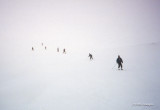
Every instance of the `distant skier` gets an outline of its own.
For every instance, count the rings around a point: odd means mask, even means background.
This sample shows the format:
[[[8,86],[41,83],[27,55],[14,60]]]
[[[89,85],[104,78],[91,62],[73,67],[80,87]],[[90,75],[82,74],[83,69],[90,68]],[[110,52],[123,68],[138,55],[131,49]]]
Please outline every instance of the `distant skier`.
[[[63,53],[66,54],[66,50],[64,49],[63,48]]]
[[[47,49],[46,45],[45,47],[45,51]]]
[[[122,65],[123,61],[121,57],[120,56],[119,54],[118,57],[116,61],[118,64],[118,68],[120,71],[120,67],[122,71],[123,70],[123,66]]]
[[[94,60],[93,59],[92,53],[91,55],[90,52],[88,57],[90,57],[90,60]]]
[[[34,48],[32,46],[32,51],[34,51]]]
[[[43,43],[41,43],[42,45],[43,47]]]
[[[57,48],[57,52],[59,52],[59,48]]]

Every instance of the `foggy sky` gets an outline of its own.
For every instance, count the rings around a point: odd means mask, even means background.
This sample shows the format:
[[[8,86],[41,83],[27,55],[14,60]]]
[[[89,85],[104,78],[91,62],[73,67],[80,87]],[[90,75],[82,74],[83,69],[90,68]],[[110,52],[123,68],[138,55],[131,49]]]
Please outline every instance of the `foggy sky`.
[[[23,45],[24,42],[28,42],[28,44],[32,45],[36,43],[43,42],[57,46],[70,47],[92,47],[94,44],[100,47],[111,46],[128,45],[159,41],[160,41],[159,35],[160,33],[160,23],[159,21],[160,17],[159,8],[160,2],[157,0],[0,0],[0,40],[3,46],[7,44],[15,45],[13,44]]]
[[[37,110],[45,109],[43,106],[49,109],[61,110],[65,109],[69,110],[73,109],[78,110],[90,109],[95,110],[105,110],[109,109],[116,110],[126,110],[131,107],[133,103],[151,103],[155,104],[155,107],[159,106],[159,67],[159,44],[128,47],[129,45],[133,45],[156,42],[160,42],[159,33],[160,35],[160,12],[160,1],[158,0],[0,0],[0,48],[1,52],[0,57],[0,108],[3,110],[25,110],[32,109]],[[116,71],[118,65],[115,65],[116,58],[119,53],[123,57],[124,72]],[[88,58],[88,54],[90,51],[93,55],[94,60],[90,62]],[[124,46],[125,48],[116,50],[113,46]],[[66,48],[67,54],[62,54],[62,48]],[[56,52],[57,47],[60,47],[60,53]],[[48,50],[43,50],[46,45]],[[30,50],[34,46],[35,51]],[[113,69],[114,64],[115,66],[115,72]],[[137,108],[132,107],[132,110]],[[44,46],[41,45],[43,41]]]

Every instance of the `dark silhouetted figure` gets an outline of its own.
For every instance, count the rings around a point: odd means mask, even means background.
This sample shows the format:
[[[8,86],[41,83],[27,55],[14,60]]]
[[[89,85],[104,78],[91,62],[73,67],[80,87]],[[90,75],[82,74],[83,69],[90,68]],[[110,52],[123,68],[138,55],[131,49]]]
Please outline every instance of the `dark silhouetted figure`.
[[[123,70],[123,66],[122,65],[123,61],[121,57],[120,56],[119,54],[118,57],[116,61],[118,64],[118,68],[120,71],[120,67],[122,71]]]
[[[59,52],[59,48],[57,48],[57,52]]]
[[[34,51],[34,48],[32,46],[32,51]]]
[[[88,57],[90,57],[90,60],[94,60],[93,59],[92,53],[91,55],[90,52]]]
[[[45,47],[45,51],[47,49],[46,45]]]
[[[63,48],[63,53],[66,54],[66,50],[64,49]]]
[[[43,43],[41,43],[42,45],[43,47]]]

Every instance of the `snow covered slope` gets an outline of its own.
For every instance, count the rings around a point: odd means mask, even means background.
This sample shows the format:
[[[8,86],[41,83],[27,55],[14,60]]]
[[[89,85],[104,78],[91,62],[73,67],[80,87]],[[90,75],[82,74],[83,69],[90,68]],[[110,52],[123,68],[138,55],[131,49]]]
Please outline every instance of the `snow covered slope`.
[[[35,51],[31,51],[31,49],[24,49],[23,47],[15,48],[10,45],[2,55],[0,66],[0,106],[1,110],[147,110],[159,110],[160,94],[159,96],[160,88],[160,67],[159,69],[160,61],[159,57],[160,53],[160,43],[151,43],[147,44],[133,46],[129,46],[116,48],[106,47],[108,48],[97,48],[91,52],[93,55],[94,60],[90,61],[88,57],[88,51],[81,49],[77,50],[67,49],[67,54],[62,54],[62,48],[58,54],[56,51],[56,47],[49,47],[44,51],[44,47],[39,44],[35,49]],[[124,61],[124,71],[117,70],[117,64],[115,67],[117,55],[121,55],[121,56]],[[14,50],[14,53],[7,54],[9,50]]]
[[[160,57],[159,59],[160,51],[160,0],[0,0],[0,86],[0,110],[147,110],[160,110],[159,104],[160,100],[160,83],[159,79],[160,75]],[[117,70],[116,58],[119,54],[124,61],[124,71]],[[88,55],[89,53],[93,54],[94,61],[90,61]],[[61,54],[65,47],[67,54]],[[60,48],[60,52],[56,53],[58,47]],[[47,50],[45,50],[45,46],[47,46]],[[32,47],[34,47],[34,51],[32,51]],[[41,45],[42,41],[44,45]]]

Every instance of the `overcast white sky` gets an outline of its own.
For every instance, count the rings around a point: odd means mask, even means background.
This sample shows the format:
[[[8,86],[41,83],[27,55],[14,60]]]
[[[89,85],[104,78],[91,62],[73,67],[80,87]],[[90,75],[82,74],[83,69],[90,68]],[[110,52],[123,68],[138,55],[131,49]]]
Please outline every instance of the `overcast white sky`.
[[[160,41],[160,36],[159,38],[160,30],[160,21],[159,23],[160,15],[159,11],[160,9],[160,0],[0,0],[0,41],[6,45],[10,44],[13,45],[19,43],[21,46],[25,43],[32,45],[36,43],[43,42],[53,45],[57,46],[77,48],[82,46],[87,47],[91,47],[94,45],[102,47],[108,46],[119,45],[129,45],[149,42]]]

